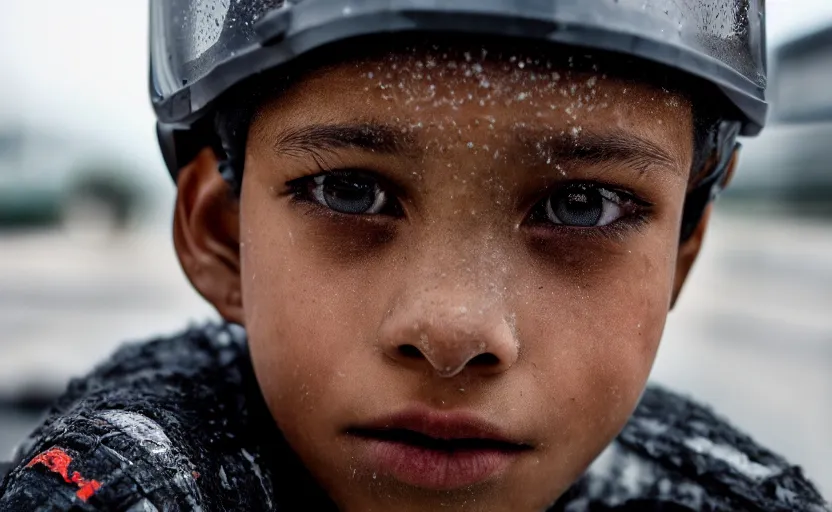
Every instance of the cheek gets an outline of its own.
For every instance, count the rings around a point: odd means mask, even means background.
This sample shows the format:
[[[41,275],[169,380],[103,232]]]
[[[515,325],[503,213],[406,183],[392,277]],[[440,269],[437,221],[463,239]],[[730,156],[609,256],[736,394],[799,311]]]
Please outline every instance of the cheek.
[[[589,263],[567,265],[540,266],[533,275],[534,299],[523,301],[528,305],[518,330],[520,336],[535,339],[526,343],[525,359],[529,362],[539,390],[558,417],[570,418],[568,425],[570,432],[562,438],[564,449],[574,446],[588,446],[606,437],[614,436],[629,417],[644,387],[658,348],[670,302],[676,249],[671,237],[645,237],[640,244],[631,244],[632,248],[618,253],[586,259]]]
[[[327,259],[316,237],[310,236],[307,219],[302,215],[287,215],[276,199],[263,196],[251,201],[241,212],[244,240],[241,252],[245,322],[257,377],[273,415],[288,436],[314,433],[313,423],[327,412],[322,402],[337,408],[335,401],[358,401],[362,391],[353,386],[342,386],[344,382],[367,382],[355,377],[356,368],[366,367],[368,355],[373,349],[372,337],[376,331],[372,323],[383,315],[369,291],[380,284],[370,279],[379,277],[379,270],[368,273],[365,265],[337,266]]]

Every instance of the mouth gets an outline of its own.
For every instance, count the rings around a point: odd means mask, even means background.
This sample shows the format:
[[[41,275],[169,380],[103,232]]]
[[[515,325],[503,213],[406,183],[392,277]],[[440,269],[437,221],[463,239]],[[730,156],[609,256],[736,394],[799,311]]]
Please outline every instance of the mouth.
[[[449,452],[488,450],[509,451],[524,451],[524,446],[494,439],[482,438],[456,438],[448,439],[432,437],[415,431],[404,429],[388,429],[376,430],[350,429],[349,433],[358,437],[388,442],[405,444],[430,450]]]
[[[494,478],[503,472],[523,453],[533,449],[530,445],[512,440],[493,426],[476,418],[458,414],[426,412],[422,411],[406,413],[380,420],[368,425],[348,429],[347,434],[361,441],[366,447],[365,453],[368,464],[376,470],[403,483],[425,489],[446,491],[471,486]]]

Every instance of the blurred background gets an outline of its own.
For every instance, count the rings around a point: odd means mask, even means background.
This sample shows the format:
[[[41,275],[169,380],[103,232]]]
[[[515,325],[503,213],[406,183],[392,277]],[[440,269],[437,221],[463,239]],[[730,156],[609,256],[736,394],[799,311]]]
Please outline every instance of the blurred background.
[[[175,260],[169,228],[174,191],[156,146],[154,120],[147,97],[147,2],[139,0],[0,1],[0,240],[0,460],[9,458],[14,447],[37,422],[46,404],[75,376],[83,374],[121,342],[175,331],[216,314],[190,289]],[[703,255],[668,325],[652,378],[707,402],[756,439],[806,469],[828,500],[832,495],[832,29],[832,0],[768,0],[772,117],[762,137],[746,141],[741,167],[730,191],[721,199]]]

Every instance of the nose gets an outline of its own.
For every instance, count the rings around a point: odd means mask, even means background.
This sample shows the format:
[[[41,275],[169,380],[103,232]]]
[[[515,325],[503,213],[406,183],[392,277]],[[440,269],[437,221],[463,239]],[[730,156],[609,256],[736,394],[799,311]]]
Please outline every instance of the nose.
[[[397,304],[383,322],[378,335],[384,354],[404,367],[428,369],[441,377],[450,378],[466,371],[482,375],[495,375],[506,371],[517,361],[519,350],[512,318],[508,317],[501,306],[502,301],[492,301],[488,303],[475,293],[456,293],[439,290],[429,293],[423,293]]]

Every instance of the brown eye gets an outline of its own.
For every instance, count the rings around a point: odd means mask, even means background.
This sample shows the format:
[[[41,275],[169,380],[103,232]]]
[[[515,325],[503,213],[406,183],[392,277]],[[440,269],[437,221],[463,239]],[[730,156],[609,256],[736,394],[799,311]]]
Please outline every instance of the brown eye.
[[[580,183],[568,185],[560,189],[547,198],[545,202],[546,219],[555,224],[577,227],[597,227],[611,224],[625,215],[625,201],[617,193],[596,185]]]

